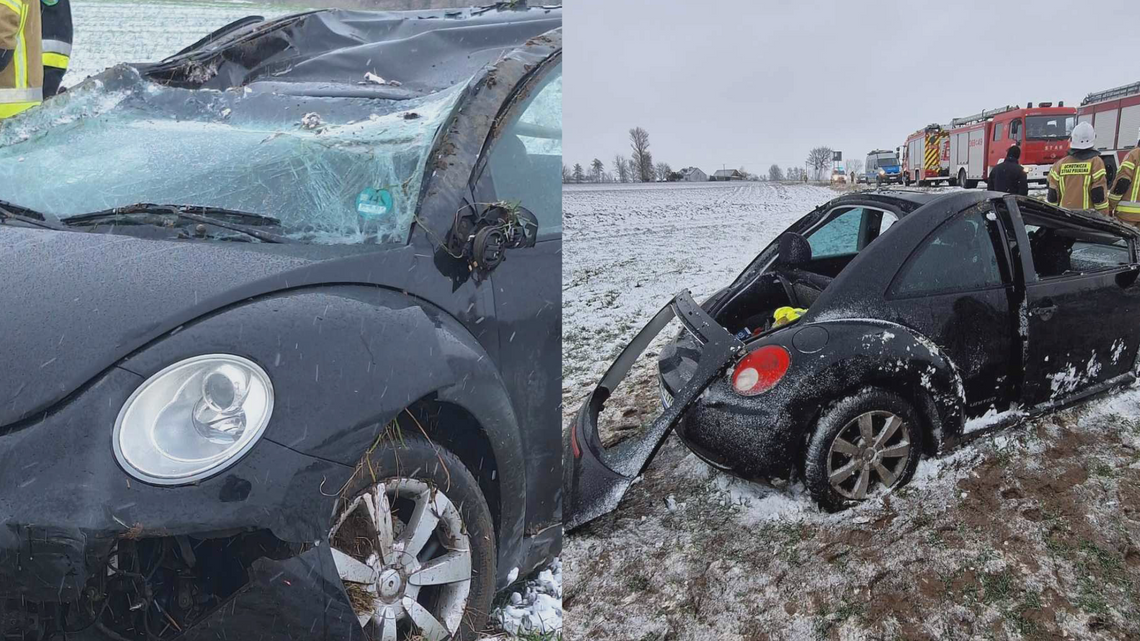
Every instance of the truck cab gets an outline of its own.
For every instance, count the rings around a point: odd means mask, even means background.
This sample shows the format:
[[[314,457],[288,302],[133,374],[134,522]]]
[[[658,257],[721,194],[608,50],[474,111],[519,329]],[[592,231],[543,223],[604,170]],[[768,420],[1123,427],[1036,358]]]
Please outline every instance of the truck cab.
[[[1012,110],[994,117],[990,127],[986,161],[987,172],[1003,160],[1009,147],[1017,143],[1021,148],[1021,163],[1025,169],[1029,181],[1044,183],[1052,164],[1067,155],[1069,148],[1069,137],[1076,123],[1076,108],[1060,106],[1055,107],[1050,103],[1043,103],[1035,108],[1031,103],[1027,108]]]

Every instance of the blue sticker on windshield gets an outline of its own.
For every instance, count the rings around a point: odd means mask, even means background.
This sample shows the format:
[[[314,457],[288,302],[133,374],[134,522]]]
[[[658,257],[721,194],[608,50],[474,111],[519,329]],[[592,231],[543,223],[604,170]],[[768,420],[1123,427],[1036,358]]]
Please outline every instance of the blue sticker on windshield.
[[[387,215],[392,211],[393,205],[393,200],[391,195],[386,189],[370,188],[361,191],[356,200],[356,208],[360,217],[367,220],[380,218]]]

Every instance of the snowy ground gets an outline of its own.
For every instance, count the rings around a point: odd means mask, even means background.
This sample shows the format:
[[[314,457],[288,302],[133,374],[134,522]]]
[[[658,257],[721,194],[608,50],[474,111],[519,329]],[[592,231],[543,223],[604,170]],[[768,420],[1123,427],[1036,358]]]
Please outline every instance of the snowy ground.
[[[653,640],[1079,638],[1140,638],[1140,391],[1134,388],[979,440],[940,459],[924,461],[910,486],[884,499],[837,515],[820,514],[799,484],[780,490],[732,479],[707,467],[672,438],[615,512],[568,537],[563,557],[566,570],[566,638]],[[837,194],[823,187],[754,184],[569,187],[564,190],[564,400],[566,421],[609,362],[658,307],[680,288],[691,287],[698,300],[732,279],[754,254],[796,217]],[[610,404],[632,426],[658,413],[651,364],[641,363]]]

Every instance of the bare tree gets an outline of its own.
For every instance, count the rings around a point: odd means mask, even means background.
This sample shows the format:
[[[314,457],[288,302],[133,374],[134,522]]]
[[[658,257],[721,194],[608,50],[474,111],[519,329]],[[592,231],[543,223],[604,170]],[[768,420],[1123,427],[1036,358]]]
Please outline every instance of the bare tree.
[[[585,179],[585,175],[581,164],[575,163],[573,170],[573,179],[575,183],[581,183]]]
[[[649,150],[649,136],[646,130],[636,127],[628,130],[633,151],[632,158],[635,170],[635,176],[642,182],[651,182],[654,177],[654,169],[651,154]]]
[[[654,174],[657,181],[666,181],[672,171],[670,165],[664,162],[659,162],[654,164]]]
[[[562,165],[562,183],[566,183],[570,182],[570,178],[571,176],[570,171],[564,162]]]
[[[819,146],[810,151],[806,161],[806,166],[813,171],[816,179],[821,181],[827,169],[831,166],[833,155],[833,151],[830,147],[824,146]]]
[[[858,159],[851,159],[846,162],[849,180],[854,183],[863,169],[863,161]]]
[[[774,181],[779,181],[784,180],[784,176],[783,172],[780,167],[776,164],[772,164],[768,170],[768,176],[769,180]]]
[[[629,178],[628,166],[625,158],[619,154],[614,156],[613,165],[614,174],[619,182],[624,183],[628,182]]]
[[[595,158],[591,164],[591,177],[594,182],[602,182],[602,178],[604,173],[604,163],[599,159]]]

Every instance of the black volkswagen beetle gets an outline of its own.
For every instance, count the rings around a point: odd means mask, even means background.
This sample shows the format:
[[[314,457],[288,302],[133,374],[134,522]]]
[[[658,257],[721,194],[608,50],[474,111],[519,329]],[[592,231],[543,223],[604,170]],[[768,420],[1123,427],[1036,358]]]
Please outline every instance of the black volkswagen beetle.
[[[612,509],[672,428],[691,450],[714,467],[753,480],[802,476],[816,501],[827,510],[837,510],[907,483],[921,456],[938,454],[967,437],[1135,380],[1139,334],[1140,292],[1136,230],[1096,214],[1062,210],[1031,199],[988,192],[877,192],[842,196],[809,213],[762,251],[733,283],[699,306],[684,292],[662,310],[619,357],[582,408],[567,435],[567,525],[571,529]],[[652,340],[676,316],[685,329],[659,352],[658,373],[664,410],[641,437],[604,449],[598,434],[598,416],[606,400]]]
[[[162,63],[116,67],[0,126],[0,354],[0,637],[7,639],[470,639],[482,629],[496,592],[551,559],[561,548],[559,413],[560,309],[561,11],[503,7],[405,14],[319,11],[273,20],[243,19]]]

